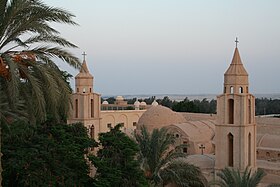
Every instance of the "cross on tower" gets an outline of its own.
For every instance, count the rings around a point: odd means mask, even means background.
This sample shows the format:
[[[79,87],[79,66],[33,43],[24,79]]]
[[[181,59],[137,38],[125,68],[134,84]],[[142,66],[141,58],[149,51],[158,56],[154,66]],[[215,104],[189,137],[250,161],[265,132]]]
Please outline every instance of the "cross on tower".
[[[236,49],[237,48],[238,42],[239,42],[237,36],[235,41],[236,45]]]
[[[201,148],[201,153],[203,156],[203,151],[205,148],[205,147],[202,143],[199,147],[200,150]]]
[[[87,54],[84,52],[83,52],[82,56],[83,54],[83,59],[85,62],[85,58]]]

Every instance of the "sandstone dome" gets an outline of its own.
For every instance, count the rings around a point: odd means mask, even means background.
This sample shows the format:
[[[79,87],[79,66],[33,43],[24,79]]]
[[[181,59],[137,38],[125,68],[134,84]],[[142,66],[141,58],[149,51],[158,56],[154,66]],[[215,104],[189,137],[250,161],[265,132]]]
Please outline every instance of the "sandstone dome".
[[[135,108],[136,107],[139,107],[140,105],[140,103],[137,99],[134,103]]]
[[[121,96],[117,96],[116,99],[116,101],[123,101],[125,99]]]
[[[104,105],[108,105],[109,104],[108,101],[106,101],[106,100],[101,103]]]
[[[137,129],[140,129],[143,125],[148,129],[146,130],[151,131],[156,128],[160,128],[171,125],[172,124],[177,124],[186,122],[186,119],[179,113],[177,113],[166,107],[160,105],[149,108],[146,112],[143,113],[138,122]]]

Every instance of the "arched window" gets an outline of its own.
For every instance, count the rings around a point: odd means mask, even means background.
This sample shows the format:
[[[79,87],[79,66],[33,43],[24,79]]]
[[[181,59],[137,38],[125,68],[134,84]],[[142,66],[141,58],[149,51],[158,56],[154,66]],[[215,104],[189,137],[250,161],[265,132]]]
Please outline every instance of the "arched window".
[[[252,116],[250,115],[252,115],[251,108],[251,101],[252,100],[248,99],[248,123],[251,124],[251,120]]]
[[[78,118],[78,109],[79,111],[78,104],[78,99],[75,99],[75,118]]]
[[[234,150],[233,143],[234,138],[233,136],[230,132],[228,135],[228,166],[233,167],[233,148]]]
[[[94,103],[92,98],[91,101],[90,105],[91,111],[91,117],[94,117]]]
[[[248,86],[246,88],[246,93],[249,93]]]
[[[243,93],[243,87],[239,87],[239,93]]]
[[[77,88],[77,93],[79,93],[79,88]]]
[[[248,166],[252,165],[251,164],[251,147],[252,149],[251,144],[251,133],[249,133],[248,138]]]
[[[90,87],[90,92],[91,94],[92,90]]]
[[[229,99],[228,102],[228,124],[234,124],[234,100],[233,99]]]
[[[226,93],[226,87],[224,87],[224,93]]]
[[[234,92],[234,87],[232,85],[230,88],[230,93],[233,94]]]
[[[86,91],[86,88],[83,88],[83,93],[87,92]]]
[[[95,131],[94,133],[95,129],[93,124],[90,128],[90,136],[93,140],[94,138],[94,137]]]

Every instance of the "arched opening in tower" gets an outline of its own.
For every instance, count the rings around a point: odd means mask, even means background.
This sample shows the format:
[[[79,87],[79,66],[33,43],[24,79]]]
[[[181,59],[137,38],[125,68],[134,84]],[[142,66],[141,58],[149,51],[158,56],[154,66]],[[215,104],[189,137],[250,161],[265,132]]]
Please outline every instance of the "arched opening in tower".
[[[228,166],[233,167],[233,147],[234,149],[233,145],[233,142],[234,138],[232,134],[230,132],[228,135]]]
[[[230,124],[234,124],[234,100],[233,99],[229,99],[228,102],[228,123]]]

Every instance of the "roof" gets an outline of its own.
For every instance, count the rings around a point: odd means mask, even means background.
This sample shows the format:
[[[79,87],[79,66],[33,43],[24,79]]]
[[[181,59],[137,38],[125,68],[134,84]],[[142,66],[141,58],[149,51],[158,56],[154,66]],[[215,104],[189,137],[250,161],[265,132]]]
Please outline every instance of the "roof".
[[[264,148],[276,150],[280,150],[280,137],[279,135],[263,134],[258,134],[257,137],[257,147],[260,148]]]
[[[179,113],[175,112],[168,108],[160,105],[158,105],[150,108],[140,117],[137,128],[138,128],[143,125],[150,131],[154,129],[155,128],[160,128],[173,124],[178,124],[186,122],[186,119]]]
[[[76,76],[75,78],[93,78],[93,77],[90,73],[88,69],[86,61],[84,60],[81,67],[80,71]]]
[[[187,162],[192,164],[202,169],[202,170],[205,169],[214,169],[215,163],[215,155],[209,154],[197,154],[195,155],[191,155],[187,156],[186,160]]]
[[[248,76],[248,74],[243,65],[239,54],[238,48],[235,48],[235,49],[232,61],[230,65],[230,66],[225,73],[225,75],[237,75]]]
[[[215,120],[203,120],[199,121],[190,121],[178,124],[173,124],[168,127],[169,129],[174,128],[180,131],[186,135],[188,138],[189,136],[189,140],[195,142],[200,142],[213,140],[213,138],[215,135]]]

